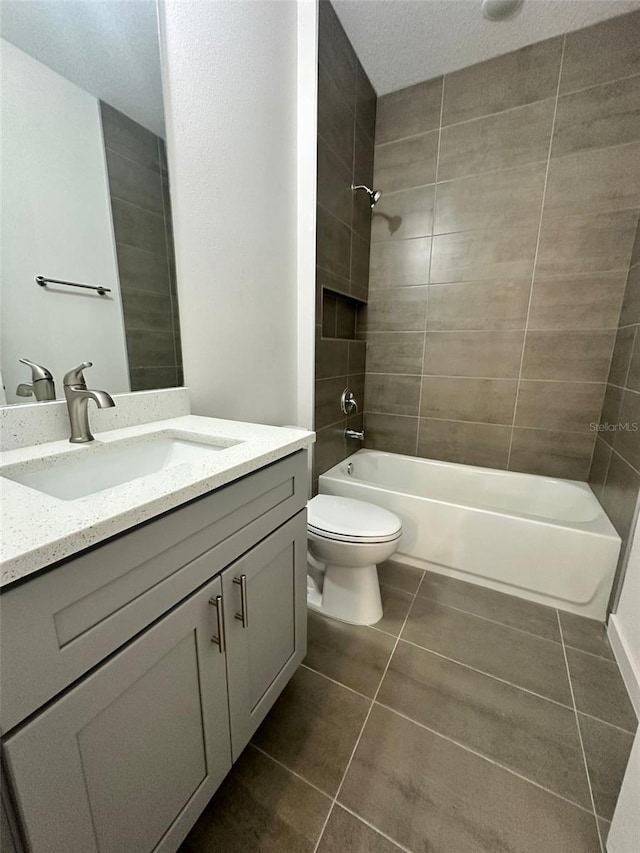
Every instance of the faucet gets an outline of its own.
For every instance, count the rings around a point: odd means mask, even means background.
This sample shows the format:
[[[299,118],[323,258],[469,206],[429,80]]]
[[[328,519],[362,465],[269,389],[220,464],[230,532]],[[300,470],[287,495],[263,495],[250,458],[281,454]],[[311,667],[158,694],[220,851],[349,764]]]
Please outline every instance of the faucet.
[[[354,439],[358,440],[363,441],[365,437],[364,431],[359,431],[351,429],[345,429],[344,432],[345,437],[349,439]]]
[[[48,369],[25,358],[19,358],[20,363],[27,365],[31,368],[32,378],[31,383],[21,383],[17,386],[16,393],[18,396],[25,397],[35,396],[37,402],[55,400],[55,386],[52,374]]]
[[[114,407],[115,403],[111,396],[105,391],[88,389],[83,373],[84,369],[92,366],[93,362],[83,362],[82,364],[65,374],[63,382],[71,429],[70,443],[85,443],[95,440],[90,431],[88,417],[88,400],[94,400],[99,409]]]

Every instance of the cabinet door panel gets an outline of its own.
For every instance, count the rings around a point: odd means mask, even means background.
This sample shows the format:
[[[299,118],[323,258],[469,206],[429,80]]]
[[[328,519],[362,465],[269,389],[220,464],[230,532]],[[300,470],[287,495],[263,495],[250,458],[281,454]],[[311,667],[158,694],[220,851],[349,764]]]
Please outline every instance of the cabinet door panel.
[[[221,592],[218,578],[166,616],[106,664],[5,741],[5,751],[30,849],[35,853],[65,853],[75,850],[91,853],[141,853],[175,850],[230,767],[229,733],[225,659],[211,639],[216,633],[216,613],[209,600]]]
[[[306,653],[306,590],[307,542],[305,509],[228,568],[222,575],[227,645],[227,659],[233,760],[238,757],[296,669]],[[243,602],[242,587],[239,582],[245,575],[246,595]],[[244,605],[245,625],[241,620]]]

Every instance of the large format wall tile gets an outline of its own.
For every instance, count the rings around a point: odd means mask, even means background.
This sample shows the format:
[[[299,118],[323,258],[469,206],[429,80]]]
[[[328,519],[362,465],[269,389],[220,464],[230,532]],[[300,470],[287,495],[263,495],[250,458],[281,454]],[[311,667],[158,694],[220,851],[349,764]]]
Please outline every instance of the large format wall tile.
[[[567,35],[560,86],[561,93],[575,90],[640,73],[640,52],[637,47],[640,42],[640,12],[634,12]]]
[[[578,382],[574,383],[524,380],[519,383],[518,398],[514,425],[522,427],[534,427],[581,432],[593,431],[593,425],[598,423],[602,405],[605,387],[604,383]]]
[[[438,78],[379,97],[377,105],[376,143],[380,144],[415,135],[439,128],[442,94],[442,78]]]
[[[452,179],[546,160],[552,128],[554,101],[548,100],[543,102],[442,129],[438,175],[440,180]]]
[[[518,378],[522,351],[523,332],[517,331],[484,332],[480,331],[453,331],[451,332],[427,332],[426,337],[424,359],[424,373],[432,375],[467,376],[476,376],[490,378]]]
[[[349,168],[352,164],[354,131],[353,113],[344,97],[329,75],[324,65],[320,64],[318,71],[318,134],[332,149]]]
[[[437,285],[430,285],[428,293],[429,305],[427,330],[494,330],[523,329],[526,323],[530,286],[530,279],[495,280]]]
[[[503,229],[516,222],[521,226],[527,223],[537,225],[539,221],[546,167],[543,162],[518,168],[445,182],[438,185],[437,208],[433,230],[433,234],[489,228]]]
[[[419,455],[567,478],[588,479],[593,456],[592,483],[617,514],[628,514],[631,489],[618,501],[616,483],[623,454],[632,472],[640,462],[640,434],[612,430],[620,417],[634,422],[640,415],[633,406],[640,397],[640,228],[640,71],[637,47],[640,12],[566,36],[560,36],[456,72],[439,79],[383,96],[378,115],[374,183],[384,193],[373,215],[369,306],[358,314],[357,335],[369,343],[367,372],[421,378]],[[383,398],[389,383],[369,381],[376,433],[367,445],[413,453],[416,414],[396,397]],[[442,94],[442,113],[438,129],[438,94]],[[417,365],[421,342],[425,348],[422,366]]]
[[[640,140],[640,75],[590,88],[560,97],[558,103],[551,154],[552,158],[585,150],[602,148],[624,144]]]
[[[564,219],[543,217],[536,270],[538,274],[548,276],[555,275],[559,276],[598,271],[622,270],[627,268],[638,219],[638,211],[620,211],[568,217]]]
[[[424,237],[409,240],[373,243],[371,247],[371,257],[369,285],[371,289],[427,284],[429,275],[429,262],[431,247],[431,238]]]
[[[393,193],[384,193],[373,211],[371,218],[371,242],[406,239],[431,235],[433,224],[434,185],[424,187],[420,187]]]
[[[527,379],[572,380],[578,382],[606,382],[614,340],[614,331],[589,331],[528,331],[526,335],[522,368],[522,377]]]
[[[357,64],[353,50],[330,2],[319,2],[318,39],[318,61],[323,67],[343,96],[351,111],[355,110]]]
[[[498,112],[542,100],[555,95],[558,79],[562,49],[562,38],[553,38],[486,61],[447,75],[444,92],[443,109],[443,126]]]
[[[432,283],[439,283],[483,279],[518,277],[530,276],[533,268],[536,244],[537,229],[535,225],[510,227],[501,230],[489,229],[438,235],[433,238],[433,247],[430,279]],[[391,272],[387,270],[387,277],[391,277]]]
[[[385,193],[429,184],[435,181],[439,132],[433,131],[403,140],[375,146],[374,177],[376,188]]]
[[[402,417],[395,415],[388,415],[366,412],[364,420],[365,436],[365,447],[373,449],[378,449],[408,455],[415,455],[417,442],[418,428],[418,417]]]
[[[417,416],[419,407],[421,381],[419,376],[414,376],[383,374],[367,373],[365,389],[365,403],[367,411],[374,413],[413,416]]]
[[[433,418],[501,424],[511,424],[513,419],[517,387],[516,380],[505,380],[423,376],[420,413],[421,418]]]
[[[545,199],[545,217],[562,217],[613,210],[640,209],[640,144],[631,144],[618,147],[595,150],[555,159],[550,162]]]
[[[423,419],[420,423],[418,441],[418,456],[441,460],[501,469],[507,467],[511,429],[505,426],[477,423],[467,423],[443,420]]]
[[[626,277],[624,271],[609,273],[604,272],[554,278],[535,277],[529,310],[528,329],[613,329],[617,326]]]

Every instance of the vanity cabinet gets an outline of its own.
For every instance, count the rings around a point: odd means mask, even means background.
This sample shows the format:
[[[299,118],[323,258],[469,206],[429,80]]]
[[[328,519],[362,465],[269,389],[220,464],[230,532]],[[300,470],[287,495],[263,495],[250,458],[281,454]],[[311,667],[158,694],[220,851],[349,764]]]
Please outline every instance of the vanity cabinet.
[[[208,577],[195,591],[166,607],[147,561],[143,562],[148,589],[140,596],[138,562],[144,555],[140,540],[130,539],[120,556],[135,550],[136,558],[124,563],[138,580],[125,587],[138,593],[122,605],[122,578],[109,562],[99,562],[116,583],[119,608],[113,608],[114,590],[105,599],[104,584],[95,583],[91,609],[107,616],[89,619],[76,589],[72,604],[67,593],[49,604],[49,613],[68,616],[51,620],[57,629],[58,655],[74,643],[85,643],[84,655],[96,654],[88,636],[110,618],[123,618],[120,609],[157,613],[145,627],[3,737],[3,754],[27,850],[33,853],[169,853],[176,850],[306,654],[306,494],[298,488],[303,469],[306,480],[306,453],[298,454],[246,478],[252,496],[251,479],[268,495],[248,526],[267,515],[272,522],[268,536],[260,526],[235,542],[236,558],[221,566],[228,553],[228,541],[241,532],[234,522],[223,540],[202,535],[202,523],[195,524],[201,554],[183,566],[179,554],[192,556],[193,542],[173,552],[173,572],[167,573],[167,563],[158,552],[150,559],[157,576],[169,581],[182,573],[184,590],[194,578]],[[203,509],[200,503],[175,511],[182,514],[179,527],[173,513],[165,521],[183,534],[191,511]],[[237,511],[229,500],[238,492],[228,491],[224,503],[209,502],[208,513],[217,505],[226,509],[225,518]],[[162,610],[158,613],[140,601],[147,594]],[[25,688],[24,706],[33,701],[34,691]],[[286,505],[284,524],[274,509]],[[44,597],[34,591],[34,599],[42,609]],[[24,584],[21,597],[26,597],[30,584]],[[55,571],[31,583],[52,578]]]

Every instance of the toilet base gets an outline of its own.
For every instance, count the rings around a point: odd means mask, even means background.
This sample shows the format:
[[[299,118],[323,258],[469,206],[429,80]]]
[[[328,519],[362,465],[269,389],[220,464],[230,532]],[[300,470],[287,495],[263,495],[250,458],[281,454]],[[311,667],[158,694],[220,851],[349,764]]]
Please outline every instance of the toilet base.
[[[351,624],[360,625],[373,625],[381,619],[383,614],[377,570],[376,564],[360,567],[347,567],[327,564],[323,574],[321,590],[314,579],[308,585],[307,603],[309,608],[331,618]]]

